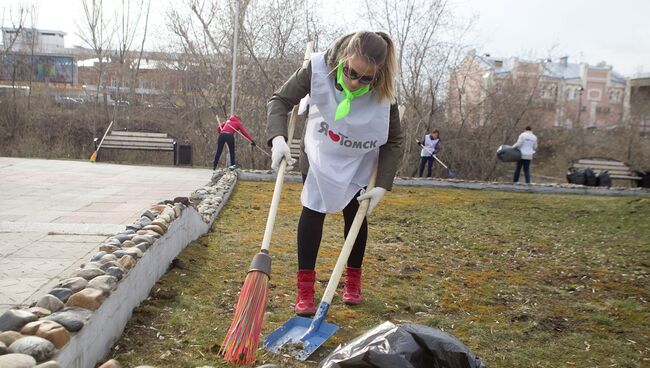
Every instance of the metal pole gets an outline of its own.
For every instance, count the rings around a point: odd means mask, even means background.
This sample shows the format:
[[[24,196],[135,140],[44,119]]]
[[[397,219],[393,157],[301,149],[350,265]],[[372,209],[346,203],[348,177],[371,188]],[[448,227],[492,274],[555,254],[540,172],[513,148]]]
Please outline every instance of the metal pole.
[[[235,0],[234,30],[233,40],[232,57],[232,67],[231,90],[231,98],[230,115],[235,114],[236,96],[237,65],[238,43],[239,14],[240,8],[240,0]]]
[[[582,104],[582,97],[584,90],[583,86],[578,89],[578,96],[579,102],[578,109],[577,124],[577,128],[582,128],[580,118],[581,118]]]

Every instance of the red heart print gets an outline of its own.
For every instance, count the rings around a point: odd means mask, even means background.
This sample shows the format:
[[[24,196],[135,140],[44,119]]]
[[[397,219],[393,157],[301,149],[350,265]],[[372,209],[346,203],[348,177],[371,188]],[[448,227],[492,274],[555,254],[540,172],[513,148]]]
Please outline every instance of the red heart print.
[[[328,133],[329,137],[335,142],[338,142],[340,140],[340,136],[339,135],[334,133],[333,131],[329,130]]]

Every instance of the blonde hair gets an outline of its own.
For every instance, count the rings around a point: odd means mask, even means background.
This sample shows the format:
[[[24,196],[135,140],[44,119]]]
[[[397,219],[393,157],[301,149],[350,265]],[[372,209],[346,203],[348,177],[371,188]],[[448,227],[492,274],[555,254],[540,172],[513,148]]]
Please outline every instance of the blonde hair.
[[[359,56],[365,58],[367,62],[375,67],[375,78],[372,83],[372,88],[378,92],[378,96],[380,100],[387,100],[391,103],[396,102],[395,80],[397,72],[397,62],[395,48],[393,43],[389,35],[383,32],[379,32],[359,31],[343,38],[337,43],[339,47],[337,53],[336,60],[345,59],[355,56]]]

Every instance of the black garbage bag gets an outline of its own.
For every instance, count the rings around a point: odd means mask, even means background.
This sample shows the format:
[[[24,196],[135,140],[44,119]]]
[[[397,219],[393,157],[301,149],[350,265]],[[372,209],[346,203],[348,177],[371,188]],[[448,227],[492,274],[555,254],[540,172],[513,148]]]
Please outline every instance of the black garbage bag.
[[[612,183],[612,180],[610,174],[606,171],[601,171],[598,176],[597,179],[597,185],[603,187],[611,187]]]
[[[580,169],[572,168],[570,168],[568,173],[567,174],[567,182],[571,184],[585,185],[585,175],[584,170]]]
[[[645,188],[650,188],[650,170],[646,171],[636,171],[636,173],[640,178],[641,176],[641,180],[637,181],[637,185],[640,187]]]
[[[521,158],[521,151],[517,148],[507,145],[501,145],[497,150],[497,157],[500,161],[505,162],[518,162]]]
[[[345,345],[340,346],[319,363],[319,368],[460,368],[486,368],[480,359],[474,355],[468,347],[451,335],[431,327],[415,324],[409,324],[395,325],[390,322],[384,322]]]
[[[593,169],[589,168],[585,168],[584,171],[585,181],[585,185],[590,186],[597,186],[597,176]]]

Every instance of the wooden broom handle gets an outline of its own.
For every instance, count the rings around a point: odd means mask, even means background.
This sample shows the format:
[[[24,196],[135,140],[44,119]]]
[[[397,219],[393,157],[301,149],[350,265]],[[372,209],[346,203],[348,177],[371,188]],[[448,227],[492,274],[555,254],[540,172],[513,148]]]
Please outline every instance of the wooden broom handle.
[[[276,180],[268,217],[262,242],[261,251],[267,253],[270,246],[271,239],[280,199],[287,163],[286,158],[283,158],[280,164]],[[288,128],[288,144],[290,145],[292,141],[298,113],[298,106],[294,106],[291,115]],[[307,49],[305,53],[305,60],[309,59],[312,52],[313,46],[312,42],[307,43]]]

